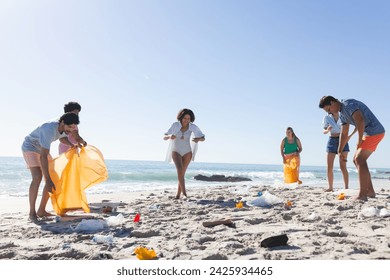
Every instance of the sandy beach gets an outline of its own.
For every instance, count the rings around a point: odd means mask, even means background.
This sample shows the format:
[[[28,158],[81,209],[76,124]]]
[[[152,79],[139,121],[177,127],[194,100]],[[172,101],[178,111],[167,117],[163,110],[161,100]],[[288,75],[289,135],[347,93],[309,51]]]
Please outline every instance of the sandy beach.
[[[263,186],[231,187],[207,187],[189,190],[189,199],[174,200],[174,190],[170,191],[99,195],[87,196],[92,213],[84,213],[80,211],[69,212],[67,217],[52,217],[35,224],[28,221],[28,207],[27,198],[2,198],[0,212],[0,260],[63,260],[138,259],[134,252],[137,247],[143,246],[154,251],[158,260],[307,260],[311,259],[324,260],[367,260],[390,259],[390,190],[376,187],[377,196],[363,203],[353,199],[358,190],[337,190],[332,193],[325,193],[323,189],[305,186],[285,187],[274,188]],[[262,240],[276,235],[286,235],[288,240],[285,245],[273,247],[261,247]],[[259,192],[274,199],[270,205],[259,206],[260,199]],[[338,200],[339,192],[344,192],[345,200]],[[138,223],[133,221],[137,213],[141,215]],[[238,201],[242,201],[242,208],[237,208]],[[99,237],[106,242],[100,243]],[[286,205],[289,200],[292,206]]]

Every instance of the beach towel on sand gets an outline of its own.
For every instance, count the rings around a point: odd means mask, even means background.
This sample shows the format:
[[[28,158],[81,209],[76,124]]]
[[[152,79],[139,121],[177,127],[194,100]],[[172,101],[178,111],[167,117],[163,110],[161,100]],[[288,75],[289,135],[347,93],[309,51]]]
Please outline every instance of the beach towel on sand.
[[[54,159],[49,161],[49,170],[50,176],[56,188],[56,190],[50,195],[54,211],[59,215],[63,215],[70,210],[82,209],[89,214],[90,211],[86,197],[85,189],[104,181],[108,178],[107,170],[102,153],[94,146],[89,145],[81,148],[78,154],[78,149],[73,148]]]

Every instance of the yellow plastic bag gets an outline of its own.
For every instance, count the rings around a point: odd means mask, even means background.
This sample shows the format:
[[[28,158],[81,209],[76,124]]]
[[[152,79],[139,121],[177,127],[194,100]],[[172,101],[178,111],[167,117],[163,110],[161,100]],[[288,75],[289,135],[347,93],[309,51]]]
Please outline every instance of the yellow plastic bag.
[[[300,160],[298,156],[293,156],[295,157],[286,158],[286,162],[284,165],[284,182],[287,183],[293,183],[297,182],[300,183],[299,179],[299,172]]]
[[[140,246],[134,250],[134,252],[139,260],[150,260],[158,258],[154,250],[152,249],[150,250],[144,247]]]
[[[78,154],[78,149],[71,149],[56,158],[49,161],[49,172],[56,189],[51,195],[51,199],[54,211],[59,215],[63,215],[70,210],[83,209],[84,212],[89,213],[90,209],[86,198],[85,189],[104,181],[109,177],[102,153],[94,146],[89,145],[85,147],[82,147]]]

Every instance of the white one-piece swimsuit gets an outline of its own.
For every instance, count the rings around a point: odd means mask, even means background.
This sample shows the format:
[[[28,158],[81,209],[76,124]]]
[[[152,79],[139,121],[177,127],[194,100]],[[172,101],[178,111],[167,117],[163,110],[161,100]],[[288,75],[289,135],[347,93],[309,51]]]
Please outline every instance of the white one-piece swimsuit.
[[[176,152],[183,156],[188,153],[192,151],[191,148],[190,140],[192,132],[188,128],[185,132],[179,131],[176,136],[175,140],[173,141],[173,145],[172,152]]]

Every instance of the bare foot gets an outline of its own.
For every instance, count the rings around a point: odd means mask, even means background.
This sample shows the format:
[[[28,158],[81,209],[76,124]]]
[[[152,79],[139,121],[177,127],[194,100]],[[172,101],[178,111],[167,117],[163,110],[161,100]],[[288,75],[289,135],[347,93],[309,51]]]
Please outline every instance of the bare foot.
[[[372,193],[367,193],[367,197],[371,198],[375,198],[376,197],[376,193],[374,192]]]
[[[333,192],[333,189],[327,188],[329,189],[324,190],[324,192]]]
[[[43,217],[47,217],[56,216],[52,214],[45,211],[43,213],[39,212],[38,211],[37,216],[41,218]]]
[[[29,215],[28,221],[34,223],[38,223],[38,217],[35,215]]]
[[[353,199],[357,200],[362,201],[367,201],[367,199],[368,201],[367,196],[358,196]]]

